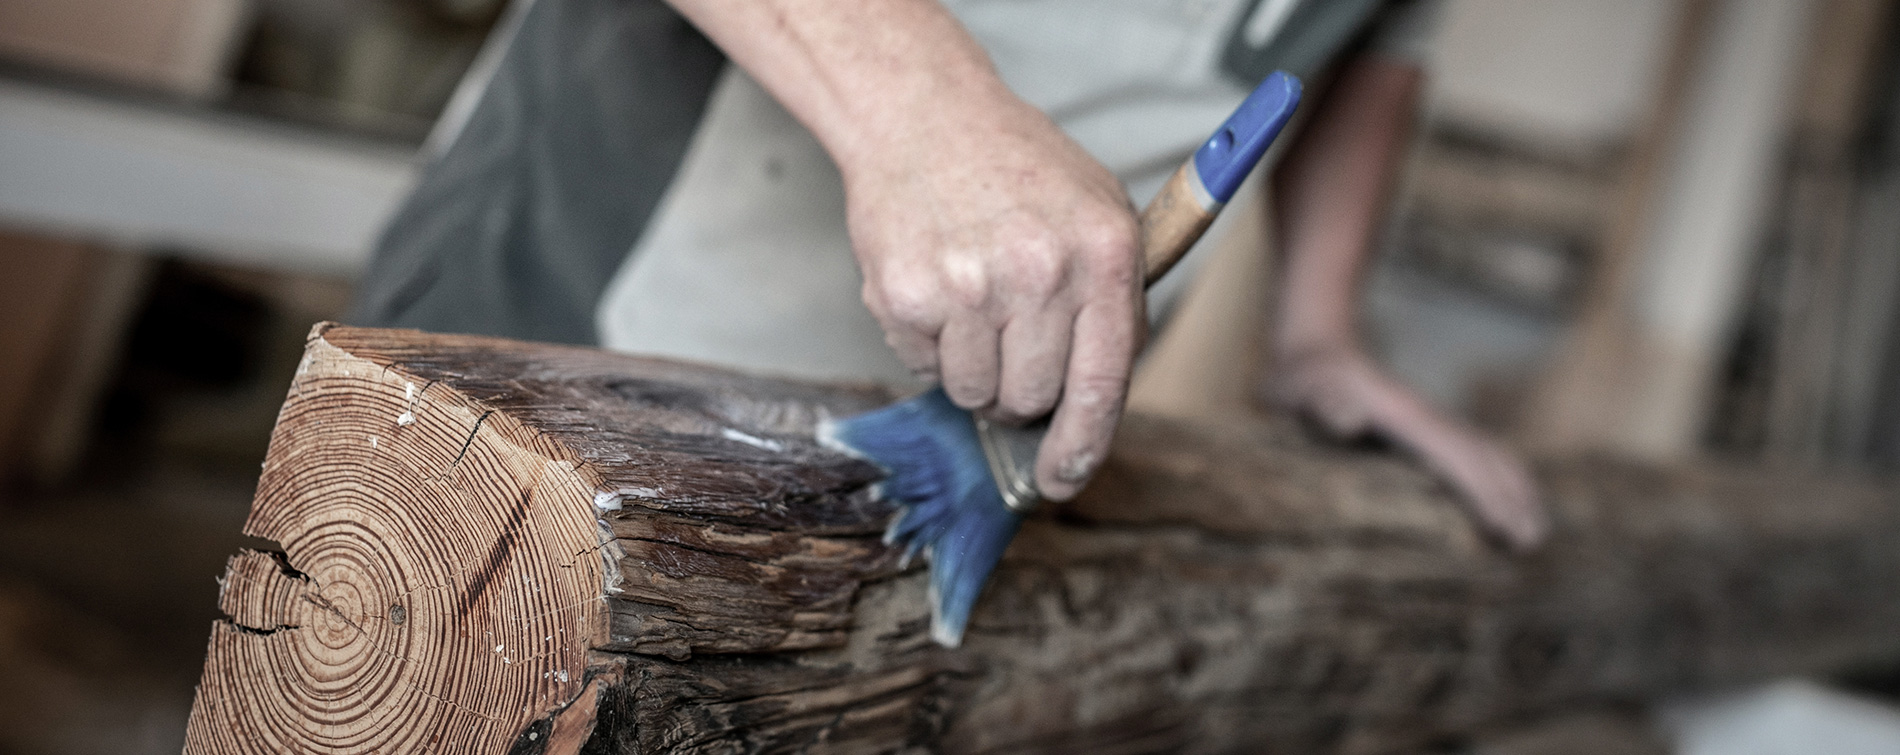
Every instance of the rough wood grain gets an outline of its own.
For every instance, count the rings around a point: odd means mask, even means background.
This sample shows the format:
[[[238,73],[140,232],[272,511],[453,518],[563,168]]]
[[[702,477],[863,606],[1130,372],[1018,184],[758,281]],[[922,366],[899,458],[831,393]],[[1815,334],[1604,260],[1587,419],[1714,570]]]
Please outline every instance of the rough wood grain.
[[[808,434],[820,416],[863,410],[889,398],[874,389],[814,386],[570,348],[320,325],[285,405],[246,531],[283,547],[234,557],[190,725],[188,752],[1387,752],[1578,704],[1840,665],[1900,653],[1900,510],[1891,488],[1867,482],[1784,479],[1738,471],[1649,471],[1597,460],[1541,469],[1558,525],[1550,547],[1525,560],[1489,548],[1438,485],[1412,467],[1376,451],[1317,447],[1284,426],[1192,426],[1131,417],[1105,472],[1081,499],[1028,521],[976,611],[963,650],[946,651],[929,642],[921,571],[903,569],[878,537],[891,512],[867,494],[876,470],[814,446]]]

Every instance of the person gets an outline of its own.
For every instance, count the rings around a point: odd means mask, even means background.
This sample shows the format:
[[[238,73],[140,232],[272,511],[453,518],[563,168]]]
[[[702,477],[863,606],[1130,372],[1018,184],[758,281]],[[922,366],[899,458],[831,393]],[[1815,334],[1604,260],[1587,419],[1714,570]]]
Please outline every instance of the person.
[[[1054,414],[1035,472],[1043,494],[1058,501],[1076,495],[1106,455],[1147,330],[1133,195],[1151,194],[1260,77],[1278,67],[1330,85],[1309,88],[1309,114],[1271,177],[1283,273],[1272,337],[1276,357],[1265,395],[1342,436],[1377,434],[1411,451],[1455,486],[1486,527],[1517,548],[1539,542],[1545,523],[1528,472],[1513,453],[1434,409],[1375,365],[1356,335],[1356,298],[1418,106],[1428,0],[946,0],[672,0],[691,29],[656,3],[621,0],[535,0],[510,19],[500,54],[465,119],[449,119],[433,141],[445,145],[379,244],[353,317],[357,322],[583,342],[807,377],[938,381],[958,405],[1009,422]],[[699,30],[741,71],[719,76],[719,55],[690,31]],[[1198,252],[1170,278],[1191,276]]]

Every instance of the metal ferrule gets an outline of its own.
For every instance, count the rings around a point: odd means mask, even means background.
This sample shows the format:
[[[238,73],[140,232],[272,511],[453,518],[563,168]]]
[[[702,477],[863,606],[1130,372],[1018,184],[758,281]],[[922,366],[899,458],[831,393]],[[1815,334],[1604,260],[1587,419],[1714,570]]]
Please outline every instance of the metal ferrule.
[[[1035,460],[1047,428],[1047,421],[1040,422],[1024,427],[1011,427],[973,416],[973,421],[987,462],[1000,494],[1007,506],[1016,514],[1025,515],[1035,510],[1043,500],[1034,482]]]

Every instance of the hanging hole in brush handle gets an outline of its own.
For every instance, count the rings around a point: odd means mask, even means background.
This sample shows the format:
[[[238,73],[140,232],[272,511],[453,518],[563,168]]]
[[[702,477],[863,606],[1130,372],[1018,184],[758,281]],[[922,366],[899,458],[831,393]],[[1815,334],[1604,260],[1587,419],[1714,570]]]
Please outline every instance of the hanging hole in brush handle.
[[[1140,219],[1147,284],[1153,284],[1178,262],[1208,228],[1287,123],[1298,105],[1302,89],[1300,79],[1281,70],[1270,74],[1203,145],[1173,175],[1143,211]]]

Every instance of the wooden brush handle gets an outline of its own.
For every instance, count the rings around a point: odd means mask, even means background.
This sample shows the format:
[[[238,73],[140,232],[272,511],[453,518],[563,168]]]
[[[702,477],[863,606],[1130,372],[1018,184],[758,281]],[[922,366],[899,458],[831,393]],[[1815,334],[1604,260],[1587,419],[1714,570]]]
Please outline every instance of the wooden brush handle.
[[[1225,203],[1215,203],[1210,207],[1195,196],[1198,180],[1194,175],[1193,161],[1189,160],[1177,169],[1158,193],[1143,210],[1140,217],[1143,255],[1145,263],[1145,285],[1152,285],[1167,273],[1192,247],[1216,219]]]
[[[1151,285],[1175,265],[1200,238],[1284,126],[1297,105],[1301,88],[1298,79],[1277,71],[1259,85],[1211,138],[1173,174],[1140,215],[1146,285]],[[1018,428],[972,417],[984,455],[1006,505],[1018,515],[1026,515],[1038,506],[1041,498],[1034,481],[1035,462],[1048,427],[1048,418]]]
[[[1182,164],[1142,212],[1140,216],[1146,284],[1152,285],[1177,263],[1201,237],[1286,124],[1298,104],[1302,86],[1297,78],[1283,72],[1274,72],[1263,81],[1195,154]]]

